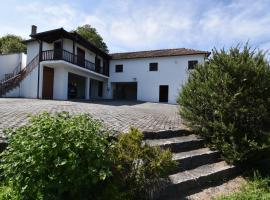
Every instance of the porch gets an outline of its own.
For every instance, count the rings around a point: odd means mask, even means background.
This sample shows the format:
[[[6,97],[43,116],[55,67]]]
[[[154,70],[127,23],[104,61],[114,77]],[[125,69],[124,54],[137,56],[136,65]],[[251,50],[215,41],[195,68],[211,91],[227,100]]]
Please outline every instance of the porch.
[[[107,77],[103,75],[84,69],[67,62],[63,61],[41,61],[40,71],[39,92],[39,98],[42,99],[68,100],[72,100],[76,99],[78,100],[85,99],[83,100],[96,99],[103,99],[107,97],[107,90],[106,90],[108,83]]]

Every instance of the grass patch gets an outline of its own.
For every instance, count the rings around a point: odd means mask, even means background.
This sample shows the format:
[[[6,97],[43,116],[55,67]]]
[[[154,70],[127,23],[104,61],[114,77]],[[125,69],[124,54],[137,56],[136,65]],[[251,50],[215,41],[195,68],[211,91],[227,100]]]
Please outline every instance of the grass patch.
[[[247,184],[243,185],[239,192],[237,192],[227,196],[222,196],[214,200],[269,200],[270,198],[270,177],[263,177],[257,173],[254,173],[253,177],[248,179],[248,180]]]

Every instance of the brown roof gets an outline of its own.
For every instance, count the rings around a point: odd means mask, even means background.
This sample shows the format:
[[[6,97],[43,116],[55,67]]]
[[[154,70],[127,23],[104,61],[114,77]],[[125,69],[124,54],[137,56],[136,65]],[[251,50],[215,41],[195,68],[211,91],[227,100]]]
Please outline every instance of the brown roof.
[[[191,49],[181,48],[178,48],[174,49],[165,49],[157,50],[143,51],[133,52],[117,53],[113,53],[109,55],[113,58],[111,59],[127,59],[140,58],[159,57],[175,56],[188,55],[192,55],[203,54],[208,57],[210,54],[210,52]]]

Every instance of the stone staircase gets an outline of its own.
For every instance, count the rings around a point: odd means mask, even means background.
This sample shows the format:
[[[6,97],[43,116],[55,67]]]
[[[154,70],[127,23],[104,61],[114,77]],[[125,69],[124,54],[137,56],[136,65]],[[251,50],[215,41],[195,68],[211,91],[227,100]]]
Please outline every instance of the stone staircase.
[[[173,174],[169,176],[169,182],[159,196],[159,200],[173,200],[186,199],[185,197],[200,191],[203,189],[221,184],[230,179],[233,178],[239,174],[239,170],[235,166],[229,165],[224,161],[221,160],[219,153],[204,146],[204,140],[186,130],[178,130],[176,131],[163,131],[155,133],[153,132],[145,132],[145,142],[151,146],[158,146],[164,149],[170,149],[173,153],[173,158],[178,164],[176,169]]]
[[[8,92],[14,89],[19,86],[22,81],[38,66],[39,60],[39,54],[38,54],[22,69],[19,68],[21,67],[20,65],[17,67],[15,69],[9,76],[4,78],[0,80],[0,97],[4,97]]]

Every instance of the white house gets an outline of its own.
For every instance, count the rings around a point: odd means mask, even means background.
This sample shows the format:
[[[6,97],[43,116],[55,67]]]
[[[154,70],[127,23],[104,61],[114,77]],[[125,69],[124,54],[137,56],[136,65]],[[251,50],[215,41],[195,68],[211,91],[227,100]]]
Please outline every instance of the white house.
[[[26,65],[22,65],[21,70],[8,79],[4,79],[0,80],[0,96],[7,97],[18,97],[33,98],[65,100],[70,99],[122,99],[143,101],[176,103],[176,99],[180,88],[185,81],[187,77],[189,69],[191,69],[198,63],[203,63],[205,59],[209,56],[209,52],[183,48],[121,53],[108,54],[102,51],[76,33],[77,32],[67,32],[62,28],[39,33],[36,32],[36,26],[32,26],[31,39],[24,41],[27,46],[27,52]],[[0,55],[0,75],[11,73],[12,66],[1,67],[10,62],[2,61]],[[17,67],[15,62],[14,64],[13,68]]]

